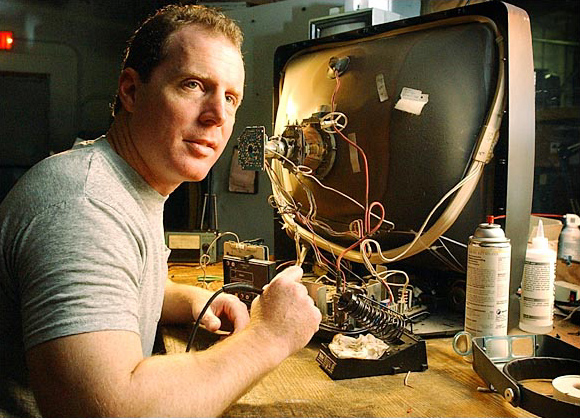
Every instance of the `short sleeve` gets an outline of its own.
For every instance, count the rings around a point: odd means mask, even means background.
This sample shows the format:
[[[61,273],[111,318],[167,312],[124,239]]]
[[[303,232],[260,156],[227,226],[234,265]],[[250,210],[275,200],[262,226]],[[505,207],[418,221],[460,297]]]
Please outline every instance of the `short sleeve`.
[[[34,217],[26,228],[21,229],[16,242],[15,265],[19,275],[22,323],[25,349],[49,340],[68,335],[105,330],[125,330],[139,333],[139,280],[143,270],[144,244],[138,228],[128,218],[102,202],[83,197],[50,207]]]

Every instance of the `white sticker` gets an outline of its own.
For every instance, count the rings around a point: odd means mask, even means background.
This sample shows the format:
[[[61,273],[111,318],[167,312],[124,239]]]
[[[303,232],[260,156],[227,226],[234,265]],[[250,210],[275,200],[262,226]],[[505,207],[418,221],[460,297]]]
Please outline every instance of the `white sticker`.
[[[417,115],[420,115],[423,108],[428,101],[429,94],[423,94],[421,90],[404,87],[401,92],[401,97],[396,104],[394,108],[403,111]]]
[[[389,98],[383,74],[382,73],[376,75],[376,84],[380,102],[384,102],[385,101]]]

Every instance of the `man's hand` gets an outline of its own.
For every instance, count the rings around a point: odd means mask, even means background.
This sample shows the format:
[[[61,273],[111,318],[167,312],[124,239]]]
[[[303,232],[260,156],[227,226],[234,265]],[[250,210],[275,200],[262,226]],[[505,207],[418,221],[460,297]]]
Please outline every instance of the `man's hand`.
[[[308,294],[305,286],[300,282],[303,272],[299,266],[293,266],[279,273],[268,285],[264,286],[264,291],[262,295],[256,298],[252,304],[251,313],[251,326],[258,327],[270,334],[270,338],[277,341],[282,352],[286,349],[286,357],[306,345],[318,329],[321,319],[321,314]]]
[[[205,313],[201,322],[211,333],[220,330],[238,332],[246,327],[250,320],[246,305],[233,295],[222,293],[215,299]],[[198,303],[193,306],[193,314],[196,319],[206,303],[200,304]]]
[[[166,285],[164,302],[161,321],[164,323],[190,323],[196,320],[201,311],[210,298],[215,293],[198,287],[182,284],[178,284],[168,280]],[[225,294],[220,294],[212,303],[205,313],[201,322],[209,331],[214,332],[220,329],[224,330],[237,332],[243,329],[249,322],[249,316],[246,305],[233,295]]]

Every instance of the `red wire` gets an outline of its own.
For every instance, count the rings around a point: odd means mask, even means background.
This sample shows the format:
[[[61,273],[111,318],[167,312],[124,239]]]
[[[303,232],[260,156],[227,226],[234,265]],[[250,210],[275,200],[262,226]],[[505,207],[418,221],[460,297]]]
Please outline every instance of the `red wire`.
[[[532,213],[533,216],[543,217],[547,217],[562,218],[565,216],[563,215],[554,214],[536,213]]]
[[[366,155],[362,149],[359,145],[352,141],[341,132],[337,130],[336,125],[334,128],[337,133],[346,141],[351,145],[356,148],[360,155],[362,156],[365,173],[365,211],[364,230],[365,234],[368,234],[370,227],[368,220],[369,218],[368,214],[369,210],[369,180],[368,161]]]
[[[370,214],[372,213],[372,209],[374,206],[378,206],[381,210],[381,215],[379,221],[375,227],[371,230],[369,235],[372,236],[379,229],[383,222],[385,217],[385,208],[380,202],[376,201],[370,204],[369,211],[368,217],[369,215],[369,219],[368,221],[370,226]]]
[[[360,243],[366,239],[366,237],[362,237],[350,246],[349,247],[344,249],[339,255],[336,262],[337,271],[342,275],[343,288],[342,291],[346,290],[346,277],[344,273],[341,269],[341,261],[345,254],[360,245]]]
[[[537,213],[533,213],[530,215],[541,217],[542,217],[563,218],[564,216],[563,215],[555,214]],[[506,215],[499,215],[497,216],[490,215],[486,216],[487,223],[492,223],[496,220],[498,219],[502,219],[506,218]]]
[[[369,201],[369,180],[368,161],[365,153],[359,145],[352,141],[340,131],[338,129],[335,124],[333,126],[335,132],[339,134],[344,140],[357,149],[358,153],[362,156],[364,165],[365,173],[365,208],[364,233],[367,234],[369,233],[370,225],[368,221]],[[332,95],[331,102],[331,108],[334,113],[336,106],[335,99],[340,87],[340,78],[337,70],[335,70],[336,85]]]
[[[312,234],[312,244],[314,252],[325,262],[329,265],[333,263],[325,257],[316,244],[315,237],[315,232],[313,227],[309,219],[303,216],[298,212],[297,215],[302,222],[306,225],[308,229]]]
[[[363,234],[357,241],[347,248],[342,251],[337,258],[336,263],[337,271],[342,275],[343,290],[346,290],[346,277],[344,273],[341,269],[341,261],[345,254],[358,246],[368,237],[374,234],[380,227],[384,221],[385,213],[384,206],[379,202],[375,201],[369,205],[369,194],[370,187],[368,161],[365,152],[359,145],[352,141],[333,125],[335,132],[339,134],[345,141],[357,149],[357,152],[362,156],[365,176],[365,206],[363,228],[364,229]],[[335,99],[340,87],[340,80],[338,72],[335,70],[336,85],[331,98],[331,108],[334,113],[336,106]],[[378,206],[381,210],[380,221],[371,229],[371,214],[373,206]]]
[[[381,213],[380,220],[370,232],[367,236],[362,237],[353,244],[344,250],[340,253],[337,259],[337,269],[341,274],[343,278],[343,291],[346,290],[346,278],[344,274],[341,270],[340,265],[342,259],[347,252],[355,248],[361,244],[367,237],[373,235],[380,227],[384,219],[385,211],[383,205],[379,202],[375,201],[370,205],[369,210],[369,214],[373,207],[377,206],[381,209]]]

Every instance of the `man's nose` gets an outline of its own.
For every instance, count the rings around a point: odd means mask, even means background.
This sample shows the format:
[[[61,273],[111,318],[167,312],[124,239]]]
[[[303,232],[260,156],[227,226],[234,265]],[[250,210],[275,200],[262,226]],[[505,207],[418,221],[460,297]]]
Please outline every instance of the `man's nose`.
[[[227,104],[225,95],[216,92],[206,96],[206,98],[201,116],[199,117],[204,124],[221,126],[226,120],[227,116]]]

